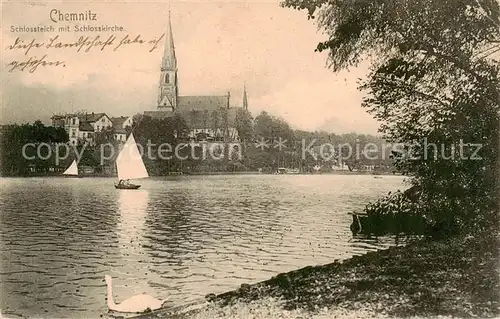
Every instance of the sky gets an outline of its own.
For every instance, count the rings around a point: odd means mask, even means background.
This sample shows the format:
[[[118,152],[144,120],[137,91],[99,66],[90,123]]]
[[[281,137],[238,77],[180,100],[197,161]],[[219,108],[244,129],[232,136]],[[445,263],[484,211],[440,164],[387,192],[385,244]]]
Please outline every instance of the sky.
[[[283,118],[295,128],[309,130],[323,128],[335,133],[357,132],[375,134],[379,125],[361,106],[362,93],[357,90],[357,79],[364,77],[368,69],[365,65],[335,74],[327,68],[327,54],[314,51],[317,43],[326,38],[312,20],[307,19],[306,12],[280,7],[278,1],[171,1],[103,1],[43,2],[36,0],[2,1],[1,123],[32,122],[39,118],[49,125],[51,114],[80,111],[105,112],[111,116],[131,115],[156,108],[158,86],[164,39],[150,52],[154,45],[147,42],[158,39],[165,33],[170,9],[177,58],[180,95],[223,95],[231,92],[231,105],[242,106],[243,85],[246,86],[250,110],[254,116],[263,111]],[[99,47],[92,47],[89,52],[77,52],[76,48],[46,48],[46,44],[56,35],[60,37],[54,42],[73,43],[83,36],[91,40],[98,35],[104,40],[115,35],[115,41],[101,51]],[[96,14],[97,21],[54,22],[49,18],[52,10],[68,13],[91,12]],[[33,73],[19,66],[10,72],[15,63],[43,58],[47,62],[61,61],[59,66],[38,66]],[[103,26],[123,26],[123,32],[73,32],[74,25]],[[46,33],[12,32],[11,28],[21,26],[53,26],[55,31]],[[26,55],[26,49],[17,48],[9,49],[17,38],[27,44],[34,39],[45,46],[31,48]],[[124,44],[113,50],[127,34],[133,40],[138,34],[145,42]],[[58,28],[69,24],[72,32],[59,32]]]

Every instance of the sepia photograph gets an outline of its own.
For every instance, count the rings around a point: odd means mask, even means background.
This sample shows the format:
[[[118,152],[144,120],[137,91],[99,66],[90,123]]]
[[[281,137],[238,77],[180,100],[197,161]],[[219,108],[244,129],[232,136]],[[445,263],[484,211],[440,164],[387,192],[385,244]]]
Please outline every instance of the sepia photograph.
[[[500,0],[1,0],[0,165],[0,318],[272,319],[277,318],[500,318]]]

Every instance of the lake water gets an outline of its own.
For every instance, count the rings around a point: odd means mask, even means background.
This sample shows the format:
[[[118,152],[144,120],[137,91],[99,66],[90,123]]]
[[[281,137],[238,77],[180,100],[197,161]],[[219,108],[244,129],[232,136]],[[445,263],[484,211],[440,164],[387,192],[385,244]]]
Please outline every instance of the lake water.
[[[354,240],[349,229],[351,218],[347,212],[362,209],[366,203],[394,190],[407,188],[402,177],[392,176],[376,179],[368,175],[239,175],[235,176],[184,176],[143,180],[140,190],[115,190],[112,178],[88,178],[76,179],[50,178],[0,179],[1,255],[0,282],[0,309],[3,314],[51,318],[97,318],[107,316],[105,275],[110,274],[113,278],[115,300],[120,301],[135,294],[144,292],[161,299],[169,298],[169,305],[176,306],[202,297],[209,293],[220,293],[237,288],[243,283],[253,283],[267,279],[277,274],[310,265],[323,264],[389,246],[390,240]]]

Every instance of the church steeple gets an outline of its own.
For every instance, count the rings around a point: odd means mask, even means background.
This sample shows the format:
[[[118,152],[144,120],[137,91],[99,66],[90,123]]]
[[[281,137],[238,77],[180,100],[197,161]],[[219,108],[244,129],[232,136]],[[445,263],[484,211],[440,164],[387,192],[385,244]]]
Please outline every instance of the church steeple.
[[[246,89],[246,85],[244,85],[243,98],[243,106],[244,110],[248,111],[248,102]]]
[[[173,69],[177,69],[177,63],[176,59],[174,42],[172,28],[171,23],[171,19],[170,10],[169,12],[168,21],[168,25],[166,34],[164,51],[162,64]]]
[[[161,69],[161,75],[159,85],[158,108],[167,108],[173,111],[176,109],[177,105],[178,90],[177,69],[177,63],[171,23],[170,12],[169,13],[167,30],[165,36],[165,43]]]

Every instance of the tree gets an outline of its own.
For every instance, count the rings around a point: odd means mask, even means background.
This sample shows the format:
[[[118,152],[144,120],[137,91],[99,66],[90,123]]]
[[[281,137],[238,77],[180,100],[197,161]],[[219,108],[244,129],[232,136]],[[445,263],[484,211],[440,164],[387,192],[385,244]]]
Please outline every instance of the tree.
[[[94,139],[95,145],[100,146],[98,145],[109,143],[113,143],[115,140],[114,136],[115,130],[113,127],[105,127],[100,131],[96,131],[94,134]]]
[[[193,109],[190,113],[191,120],[190,121],[191,129],[194,130],[194,129],[199,127],[198,124],[199,121],[198,120],[201,113],[200,112],[200,111]],[[194,137],[196,137],[195,135]]]
[[[280,118],[269,115],[267,112],[263,111],[254,119],[254,141],[258,143],[264,143],[258,147],[252,146],[249,150],[248,155],[253,163],[258,168],[266,167],[272,170],[275,170],[284,163],[287,167],[292,161],[292,154],[289,152],[285,152],[295,144],[294,133],[286,121]]]
[[[211,116],[211,122],[213,131],[214,139],[216,139],[217,140],[219,136],[219,134],[218,134],[220,126],[219,113],[217,110],[213,110]]]
[[[499,92],[498,72],[500,67],[493,56],[500,50],[499,5],[495,0],[379,0],[324,1],[286,0],[282,5],[298,9],[308,9],[309,18],[317,18],[319,26],[325,29],[328,39],[318,44],[317,51],[329,50],[329,65],[334,72],[350,67],[369,57],[373,69],[360,88],[368,93],[362,105],[381,122],[380,130],[389,142],[403,143],[407,155],[397,162],[397,167],[411,175],[413,184],[420,189],[420,214],[427,216],[430,223],[443,226],[442,231],[451,233],[461,230],[473,230],[475,226],[498,225],[496,214],[498,200],[495,183],[499,173],[495,167],[498,154]],[[458,145],[461,141],[481,145],[477,160],[459,157]],[[441,149],[433,153],[434,145]]]
[[[178,144],[186,139],[189,131],[187,124],[182,117],[178,115],[161,119],[155,119],[148,116],[142,116],[137,118],[132,125],[136,142],[142,145],[145,153],[143,158],[148,171],[154,174],[164,174],[178,169],[181,165],[179,159],[174,156],[174,149]],[[170,145],[172,152],[171,154],[161,154],[161,158],[157,148],[161,145]],[[151,145],[151,158],[147,157],[148,148],[148,144]],[[171,156],[171,159],[165,160],[166,156]],[[188,147],[182,151],[188,152]],[[181,156],[186,155],[182,152]]]
[[[58,143],[66,143],[69,138],[64,128],[46,127],[40,120],[36,120],[32,125],[28,124],[17,125],[17,124],[3,126],[0,135],[0,150],[1,174],[14,176],[27,174],[29,169],[30,165],[37,171],[47,171],[50,167],[55,165],[54,149]],[[45,143],[51,148],[52,156],[47,159],[38,158],[36,148],[41,143]],[[42,156],[48,155],[49,150],[46,146],[39,149]],[[25,150],[27,157],[23,157],[23,147],[29,143],[33,143],[35,147],[26,147]],[[28,160],[28,157],[33,159]]]
[[[242,141],[249,141],[252,139],[253,135],[252,119],[251,115],[247,110],[243,109],[237,109],[235,121],[236,131],[237,129],[239,139]]]

